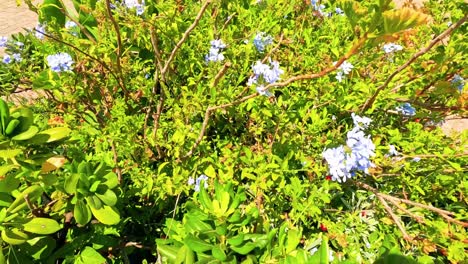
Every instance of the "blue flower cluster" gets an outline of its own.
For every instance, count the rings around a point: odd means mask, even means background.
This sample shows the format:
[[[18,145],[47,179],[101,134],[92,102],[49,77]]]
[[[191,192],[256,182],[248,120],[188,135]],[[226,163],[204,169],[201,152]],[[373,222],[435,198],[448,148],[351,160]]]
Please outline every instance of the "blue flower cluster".
[[[9,55],[8,54],[4,55],[2,62],[6,64],[8,64],[13,61],[20,62],[22,59],[20,54],[19,53],[16,53],[12,54],[12,57]]]
[[[4,36],[1,36],[0,39],[0,47],[6,47],[7,41],[8,43],[8,38]]]
[[[78,36],[78,26],[75,22],[71,21],[67,21],[65,24],[65,28],[69,31],[71,35],[76,36]]]
[[[402,115],[407,116],[412,116],[416,115],[416,109],[413,107],[412,107],[410,103],[403,103],[402,105],[396,108],[396,111],[400,112]]]
[[[284,71],[279,68],[279,62],[270,60],[270,65],[264,64],[260,61],[257,61],[255,65],[252,66],[253,71],[254,75],[250,77],[247,84],[250,86],[254,84],[258,87],[256,87],[257,92],[261,95],[268,96],[268,97],[273,96],[270,92],[263,89],[265,83],[272,84],[280,80],[280,76]]]
[[[258,51],[262,53],[265,49],[265,47],[273,43],[273,38],[269,35],[265,35],[264,31],[259,33],[257,33],[253,41],[253,43]]]
[[[72,69],[72,65],[74,62],[72,58],[69,54],[65,53],[58,53],[56,54],[47,56],[47,60],[48,64],[52,71],[58,72],[67,71],[71,71]]]
[[[200,187],[202,180],[204,183],[204,187],[205,189],[208,188],[208,177],[205,175],[203,174],[201,175],[195,179],[191,177],[189,179],[187,183],[189,184],[187,185],[195,185],[194,188],[195,191],[198,192],[200,191]]]
[[[345,76],[343,75],[348,75],[352,70],[354,67],[352,64],[346,61],[344,61],[338,68],[339,70],[335,78],[341,83]],[[335,61],[334,65],[336,63]]]
[[[213,61],[215,62],[224,60],[224,56],[221,52],[221,50],[226,48],[226,45],[222,42],[223,41],[219,39],[217,40],[213,40],[210,42],[211,48],[210,46],[209,54],[205,55],[205,61],[208,62]]]
[[[392,43],[387,43],[389,44],[385,44],[383,47],[384,52],[388,54],[390,53],[394,53],[394,52],[403,50],[403,47],[400,45]]]
[[[40,39],[41,41],[44,37],[45,32],[46,34],[45,25],[38,24],[34,29],[36,38]]]
[[[459,75],[457,74],[456,73],[451,81],[451,85],[455,87],[459,90],[460,94],[462,92],[465,84],[465,80]]]
[[[353,112],[352,116],[355,127],[347,133],[347,137],[346,146],[342,145],[335,148],[327,149],[322,153],[323,158],[326,160],[329,166],[329,172],[333,181],[344,182],[349,178],[353,177],[357,171],[363,171],[364,173],[368,173],[368,168],[375,166],[369,159],[375,155],[375,146],[370,137],[365,135],[363,131],[368,126],[371,121],[369,118],[357,116]]]
[[[124,4],[126,7],[130,9],[135,8],[136,10],[136,14],[138,15],[142,15],[144,11],[145,4],[144,0],[124,0]]]

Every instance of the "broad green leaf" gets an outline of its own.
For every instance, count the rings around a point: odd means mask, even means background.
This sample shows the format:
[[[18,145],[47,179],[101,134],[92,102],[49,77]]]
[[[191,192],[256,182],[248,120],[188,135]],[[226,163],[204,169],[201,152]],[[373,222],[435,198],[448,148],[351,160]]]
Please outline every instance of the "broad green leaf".
[[[64,187],[65,191],[69,194],[75,194],[77,190],[77,185],[80,178],[80,175],[76,173],[72,173],[72,174],[65,178],[64,185]]]
[[[22,153],[22,150],[20,149],[2,149],[4,150],[0,150],[0,158],[7,159],[11,159],[16,157],[17,156]]]
[[[64,8],[62,4],[59,0],[44,0],[44,1],[39,10],[39,19],[40,23],[45,24],[50,24],[55,21],[61,28],[65,25],[65,14],[60,10]]]
[[[390,10],[383,13],[384,27],[384,34],[391,34],[395,33],[417,26],[425,24],[428,20],[428,16],[422,13],[410,8],[401,8],[403,9]]]
[[[16,175],[13,175],[11,174],[7,176],[0,180],[0,192],[8,193],[12,191],[17,189],[20,183],[20,180],[16,178]]]
[[[92,216],[91,210],[88,205],[81,200],[78,200],[75,205],[74,208],[74,216],[77,223],[81,225],[86,225],[91,220]]]
[[[222,249],[220,245],[217,245],[213,247],[211,252],[213,256],[214,257],[220,261],[225,261],[227,258],[227,256],[223,249]]]
[[[41,144],[53,142],[61,140],[69,136],[69,135],[71,131],[68,127],[54,127],[56,128],[51,128],[43,131],[37,134],[33,137],[25,142],[29,144]]]
[[[157,250],[163,257],[167,258],[169,264],[170,263],[174,263],[178,255],[178,248],[174,246],[164,245],[166,244],[161,244],[157,243]]]
[[[286,248],[286,253],[288,253],[296,249],[299,243],[302,236],[301,232],[299,230],[295,229],[289,229],[287,233]]]
[[[319,250],[320,256],[320,263],[327,264],[329,263],[329,254],[328,241],[328,237],[324,235],[323,237],[322,235],[322,242]]]
[[[107,206],[108,205],[104,205],[99,209],[97,209],[92,206],[90,206],[90,208],[94,217],[102,223],[108,225],[114,225],[119,223],[120,221],[120,215],[118,211],[113,207]]]
[[[6,228],[2,230],[1,235],[2,240],[7,243],[13,245],[19,245],[26,242],[29,238],[27,234],[15,228],[11,229],[9,229]]]
[[[32,233],[45,235],[54,233],[61,229],[61,228],[60,224],[56,221],[52,219],[48,218],[42,218],[38,217],[32,219],[23,225],[23,229],[28,232]]]
[[[42,187],[38,185],[32,185],[34,186],[30,186],[23,191],[15,200],[10,206],[7,211],[8,212],[12,214],[17,212],[27,207],[26,198],[26,196],[29,201],[30,202],[34,202],[42,195],[43,191]]]
[[[231,246],[231,249],[236,252],[243,255],[246,255],[257,247],[256,243],[250,242],[248,242],[241,246]]]
[[[91,264],[89,263],[98,264],[103,264],[107,263],[106,259],[99,253],[94,249],[90,247],[86,246],[84,250],[81,251],[78,257],[75,262],[76,263]]]
[[[112,190],[108,189],[107,189],[104,194],[95,193],[96,196],[104,202],[104,204],[108,205],[109,206],[114,206],[117,202],[117,197],[115,193]]]
[[[56,246],[56,240],[49,236],[45,236],[43,237],[36,237],[29,240],[19,246],[22,252],[36,260],[40,259],[44,260],[55,250]]]
[[[189,233],[185,239],[184,238],[184,243],[192,250],[196,252],[202,252],[210,250],[213,246],[209,243],[202,240],[190,234]]]

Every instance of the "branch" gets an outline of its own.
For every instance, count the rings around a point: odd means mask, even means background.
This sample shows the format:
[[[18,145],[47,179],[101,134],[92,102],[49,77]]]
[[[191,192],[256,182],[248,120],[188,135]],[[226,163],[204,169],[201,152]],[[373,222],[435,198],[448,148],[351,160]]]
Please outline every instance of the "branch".
[[[67,9],[65,4],[64,4],[63,0],[59,0],[63,8],[60,9],[62,13],[72,21],[79,27],[81,32],[83,32],[90,41],[94,43],[92,44],[97,44],[96,40],[82,24],[77,20],[71,16]]]
[[[226,62],[223,66],[223,68],[221,68],[215,77],[213,83],[212,82],[212,87],[218,86],[217,85],[222,77],[224,76],[228,69],[232,64],[230,62]]]
[[[388,77],[386,81],[381,85],[377,89],[373,95],[364,104],[361,109],[361,112],[364,112],[371,107],[379,94],[383,90],[384,90],[393,79],[393,78],[405,69],[410,65],[418,58],[426,53],[435,45],[440,41],[450,34],[457,28],[461,26],[468,18],[468,14],[464,14],[466,15],[456,23],[451,26],[431,41],[428,46],[422,49],[411,57],[407,62],[402,65]]]
[[[387,203],[381,196],[377,194],[377,196],[380,201],[384,207],[387,212],[391,217],[397,226],[400,230],[402,234],[404,239],[408,241],[411,241],[412,239],[406,232],[405,228],[404,227],[401,223],[401,222],[398,218],[393,212],[392,210]]]
[[[106,0],[106,5],[107,13],[111,22],[113,25],[116,32],[117,38],[117,58],[116,62],[117,66],[117,70],[119,74],[119,80],[121,83],[121,87],[123,91],[126,95],[128,98],[128,91],[125,86],[125,82],[123,80],[123,75],[121,65],[122,48],[122,44],[119,25],[118,24],[113,17],[110,5],[110,1]]]
[[[211,0],[206,0],[200,10],[191,26],[186,30],[182,37],[176,45],[172,51],[164,66],[163,71],[162,69],[161,75],[165,75],[170,65],[174,59],[177,52],[181,47],[182,45],[187,39],[189,35],[198,24],[203,14],[208,6],[211,2]]]

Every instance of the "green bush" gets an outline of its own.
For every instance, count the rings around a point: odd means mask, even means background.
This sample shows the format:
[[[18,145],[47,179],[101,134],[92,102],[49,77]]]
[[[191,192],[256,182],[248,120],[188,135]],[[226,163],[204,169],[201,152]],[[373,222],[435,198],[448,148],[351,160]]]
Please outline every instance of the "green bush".
[[[396,8],[390,0],[368,1],[155,1],[73,0],[73,9],[59,0],[47,0],[37,5],[25,0],[26,4],[39,15],[40,26],[25,33],[14,35],[5,42],[7,56],[0,65],[0,94],[7,96],[22,90],[31,90],[44,95],[32,105],[16,106],[11,102],[0,101],[0,211],[2,247],[0,263],[333,263],[461,263],[467,258],[466,233],[467,222],[466,131],[452,138],[444,135],[438,125],[448,114],[466,115],[467,92],[464,88],[466,40],[466,4],[462,1],[428,1],[423,9]]]

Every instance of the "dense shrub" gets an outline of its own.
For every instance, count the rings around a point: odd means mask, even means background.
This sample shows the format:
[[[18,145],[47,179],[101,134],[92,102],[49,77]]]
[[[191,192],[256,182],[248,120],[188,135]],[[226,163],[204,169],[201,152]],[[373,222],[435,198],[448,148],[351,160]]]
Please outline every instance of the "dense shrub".
[[[35,29],[0,40],[7,54],[0,65],[1,95],[32,89],[43,96],[27,107],[0,100],[0,177],[1,263],[167,263],[414,263],[459,263],[466,259],[467,216],[466,132],[451,138],[443,134],[437,124],[450,114],[466,114],[466,91],[463,78],[466,74],[466,4],[462,1],[428,1],[422,9],[396,8],[391,1],[235,1],[73,0],[73,9],[59,0],[45,0],[39,5],[24,1],[39,14],[39,24]]]

